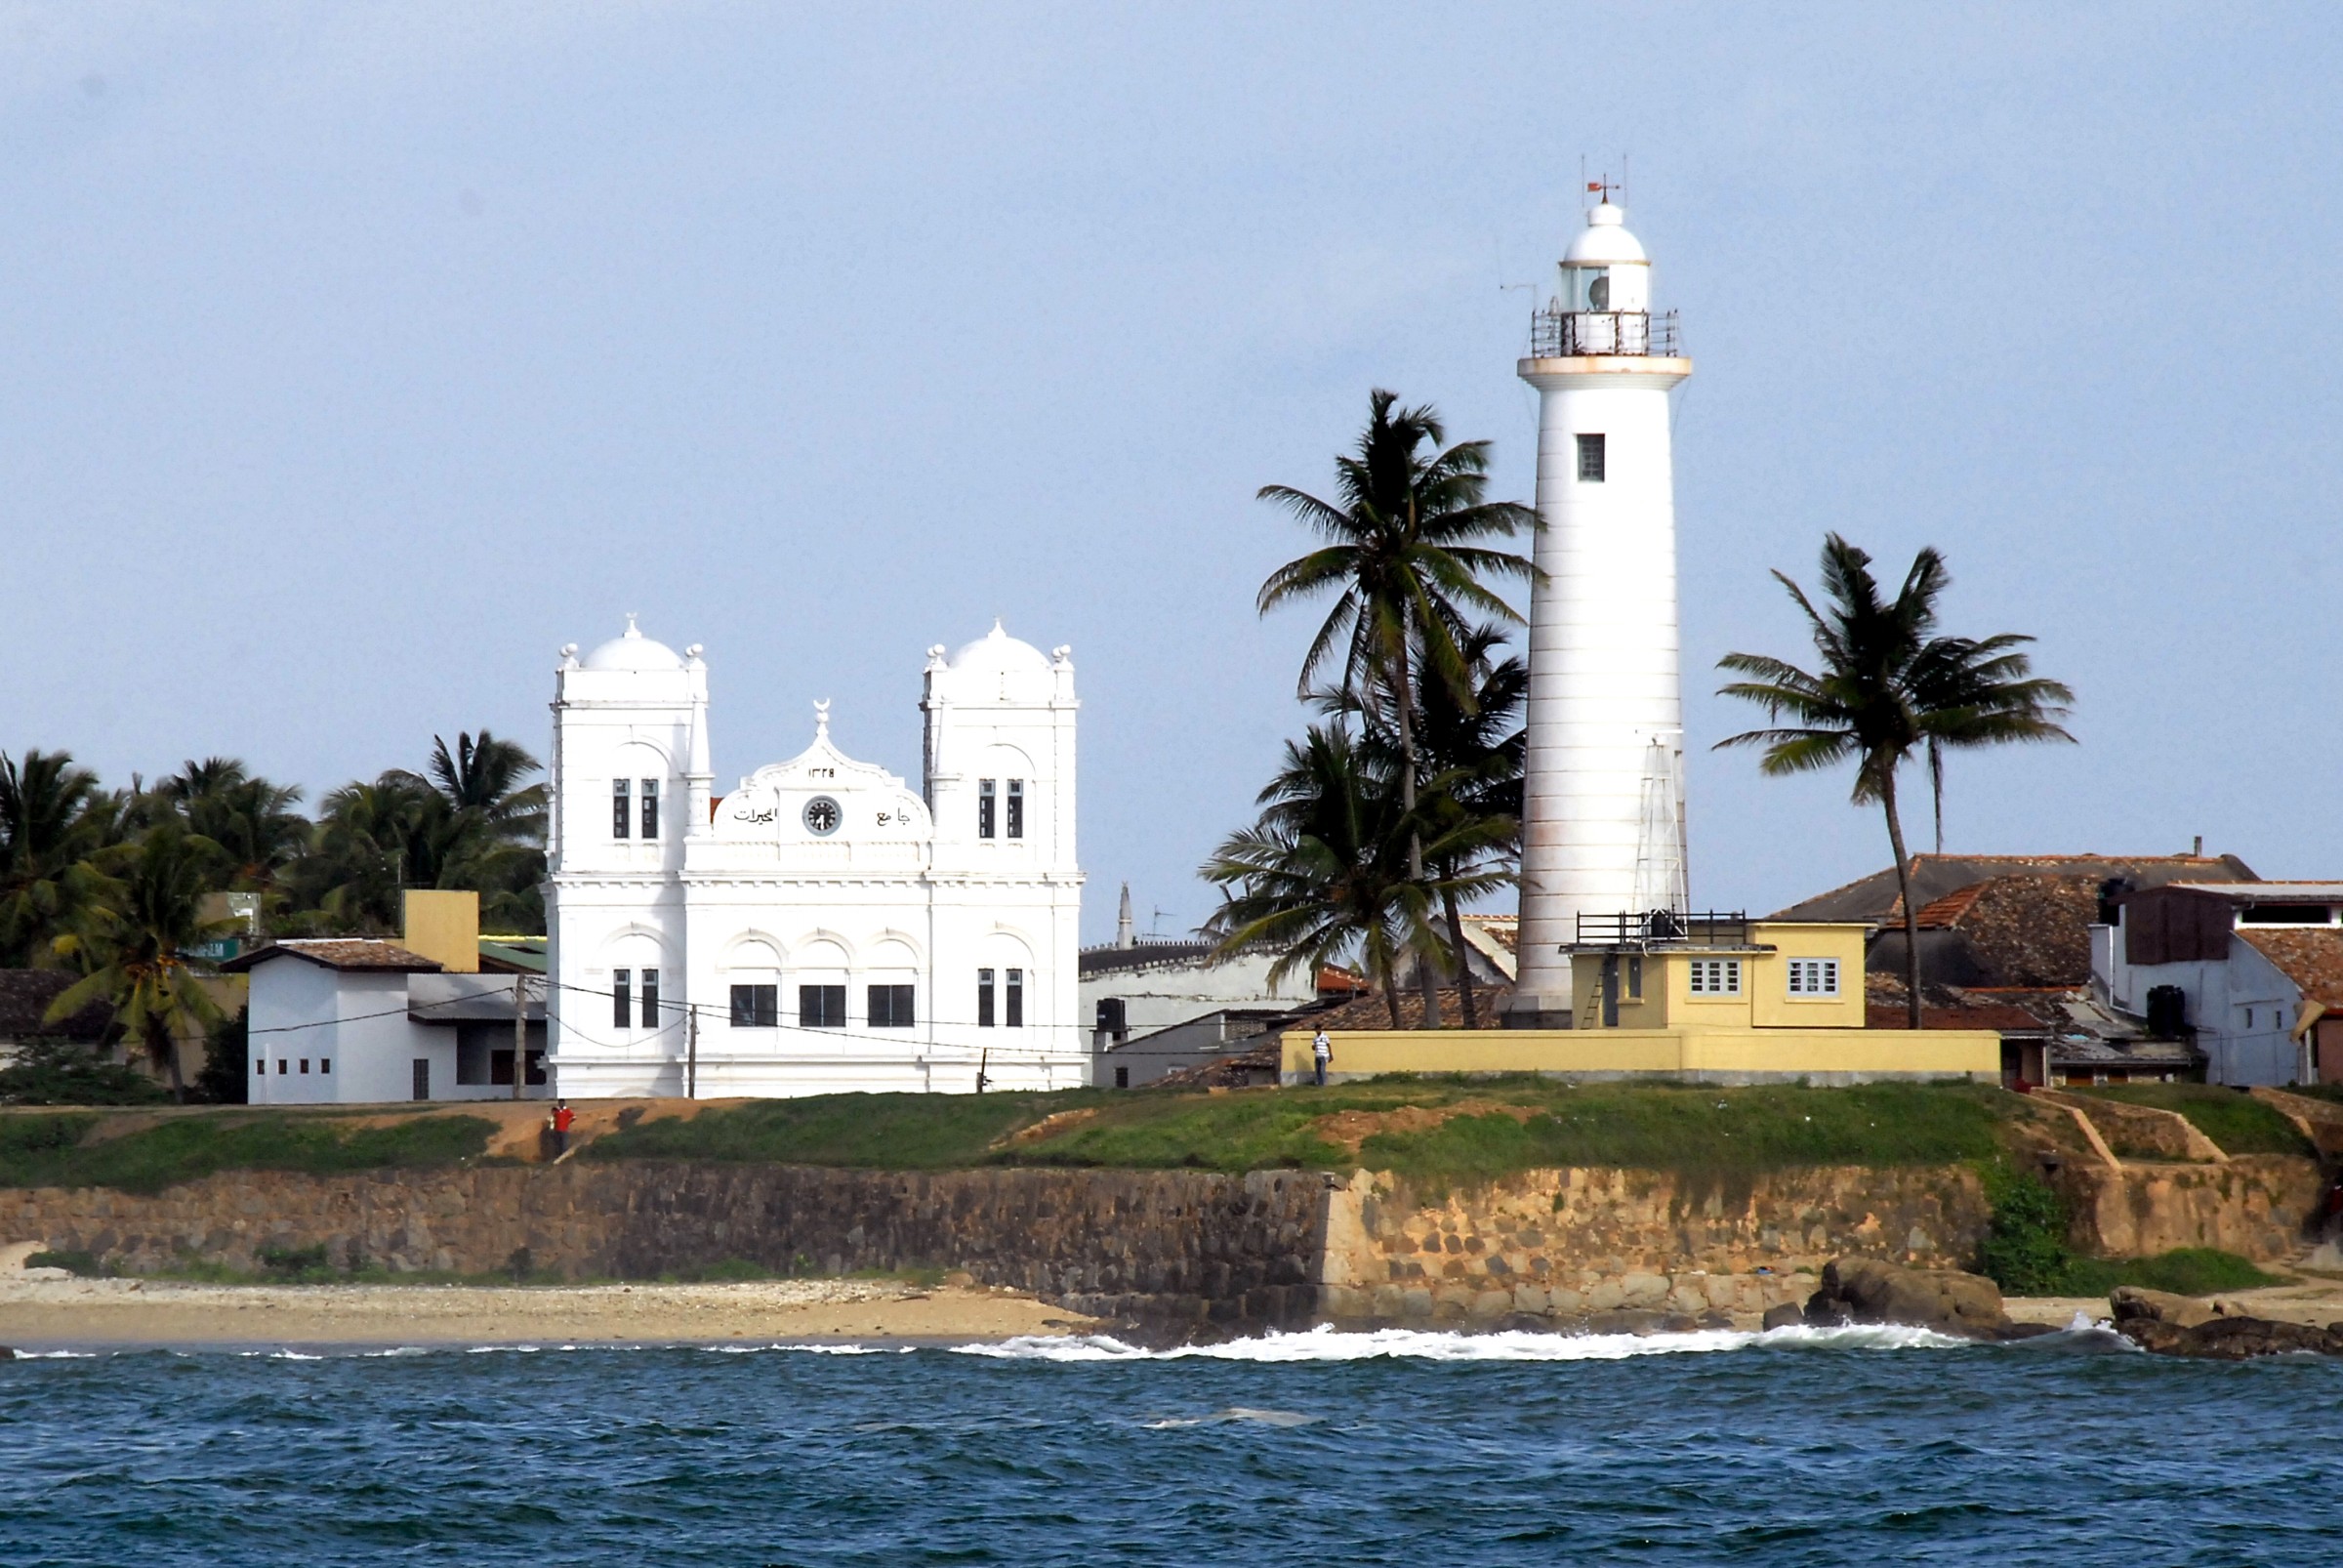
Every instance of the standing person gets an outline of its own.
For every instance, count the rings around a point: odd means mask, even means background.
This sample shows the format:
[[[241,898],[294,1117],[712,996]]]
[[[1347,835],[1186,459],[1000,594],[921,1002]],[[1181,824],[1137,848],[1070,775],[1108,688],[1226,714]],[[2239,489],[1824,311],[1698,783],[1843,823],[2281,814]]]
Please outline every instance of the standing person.
[[[1333,1052],[1331,1039],[1325,1029],[1321,1028],[1314,1035],[1312,1047],[1316,1087],[1325,1087]]]
[[[565,1099],[557,1099],[552,1117],[553,1135],[555,1157],[558,1159],[567,1152],[569,1134],[575,1120],[575,1112],[566,1105]]]

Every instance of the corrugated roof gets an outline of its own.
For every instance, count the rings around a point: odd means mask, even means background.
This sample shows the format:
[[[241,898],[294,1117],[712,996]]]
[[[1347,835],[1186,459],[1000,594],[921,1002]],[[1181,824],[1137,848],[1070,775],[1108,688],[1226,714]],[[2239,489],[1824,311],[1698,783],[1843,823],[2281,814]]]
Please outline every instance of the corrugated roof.
[[[2206,892],[2240,901],[2264,902],[2320,901],[2343,901],[2343,882],[2325,881],[2262,881],[2244,886],[2222,883],[2182,882],[2169,885],[2186,890]]]
[[[1084,977],[1107,973],[1135,972],[1152,968],[1192,966],[1207,962],[1217,947],[1215,943],[1199,940],[1142,940],[1132,947],[1102,946],[1084,950],[1078,954],[1078,973]]]

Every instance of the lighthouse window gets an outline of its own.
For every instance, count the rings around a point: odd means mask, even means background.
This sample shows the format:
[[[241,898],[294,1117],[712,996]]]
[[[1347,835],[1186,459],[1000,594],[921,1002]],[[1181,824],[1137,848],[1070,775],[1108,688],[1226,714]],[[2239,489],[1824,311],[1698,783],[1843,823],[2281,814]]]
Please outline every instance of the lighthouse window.
[[[979,780],[977,805],[977,832],[980,839],[992,839],[996,837],[996,781],[991,779]]]
[[[613,837],[624,841],[630,837],[631,821],[631,785],[628,779],[618,779],[613,781]]]
[[[978,970],[977,1004],[977,1024],[981,1027],[991,1027],[996,1025],[996,970],[987,968]]]
[[[659,780],[643,778],[640,782],[640,811],[639,816],[640,838],[647,841],[657,839],[659,835]]]
[[[1006,814],[1006,837],[1016,840],[1024,838],[1025,812],[1025,781],[1021,779],[1007,780]]]
[[[1578,478],[1583,482],[1604,482],[1606,475],[1606,436],[1601,433],[1581,433],[1576,436],[1578,460]]]

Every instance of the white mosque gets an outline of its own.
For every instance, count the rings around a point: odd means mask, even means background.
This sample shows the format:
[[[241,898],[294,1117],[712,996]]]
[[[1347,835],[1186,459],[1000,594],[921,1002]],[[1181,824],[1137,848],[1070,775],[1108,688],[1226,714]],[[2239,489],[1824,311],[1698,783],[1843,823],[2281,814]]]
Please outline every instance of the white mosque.
[[[924,776],[918,785],[843,754],[830,739],[828,703],[816,703],[812,742],[793,760],[760,767],[720,798],[712,789],[708,669],[697,644],[679,654],[639,633],[631,616],[625,633],[583,655],[563,648],[555,700],[547,909],[551,946],[550,1058],[555,1092],[572,1098],[625,1095],[780,1096],[842,1092],[968,1092],[984,1088],[1064,1089],[1086,1081],[1089,1038],[1076,1010],[1080,871],[1076,855],[1075,685],[1069,648],[1046,655],[999,627],[950,655],[931,647],[924,675]]]

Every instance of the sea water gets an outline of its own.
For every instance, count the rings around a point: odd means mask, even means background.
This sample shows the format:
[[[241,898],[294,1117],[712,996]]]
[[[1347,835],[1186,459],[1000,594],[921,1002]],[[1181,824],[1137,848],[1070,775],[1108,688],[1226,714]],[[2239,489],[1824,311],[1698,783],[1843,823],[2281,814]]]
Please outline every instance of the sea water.
[[[42,1356],[0,1364],[0,1560],[12,1564],[605,1563],[610,1564],[2318,1564],[2343,1562],[2343,1363],[2302,1357],[2225,1365],[2154,1358],[2082,1327],[2010,1347],[1964,1345],[1903,1328],[1631,1337],[1311,1332],[1163,1352],[1101,1338],[999,1344],[140,1352]]]

